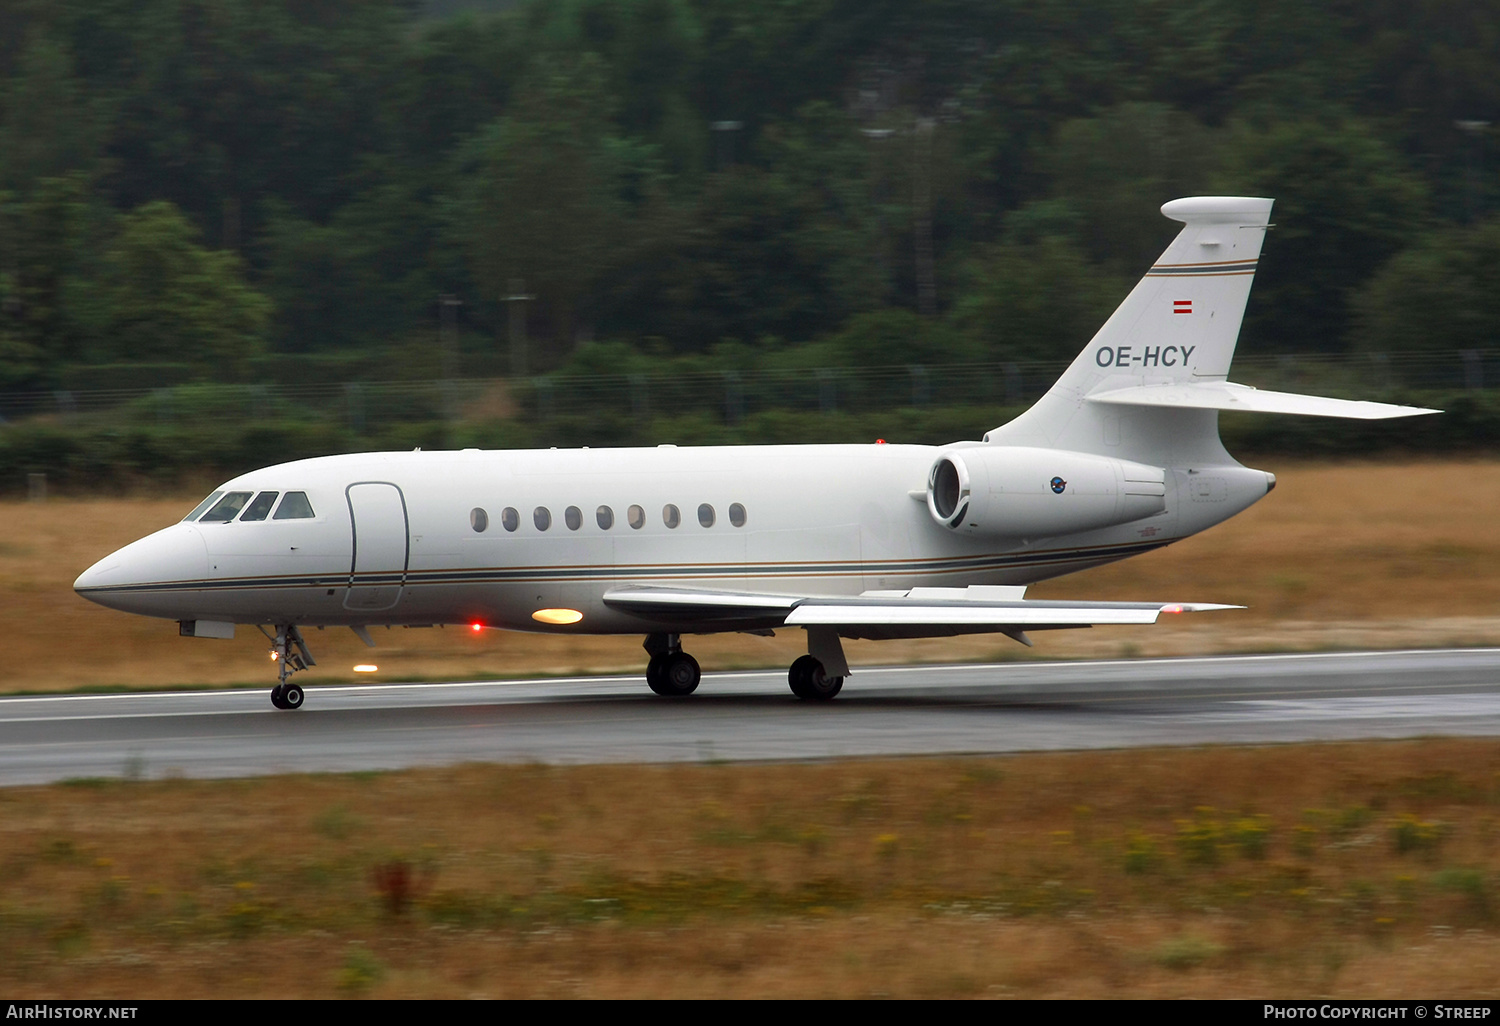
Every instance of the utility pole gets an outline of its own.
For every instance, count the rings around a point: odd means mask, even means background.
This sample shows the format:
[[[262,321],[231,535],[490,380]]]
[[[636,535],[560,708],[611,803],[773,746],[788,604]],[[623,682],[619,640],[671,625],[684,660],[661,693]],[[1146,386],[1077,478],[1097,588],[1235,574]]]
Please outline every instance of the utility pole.
[[[1485,134],[1492,124],[1488,120],[1463,119],[1454,121],[1456,127],[1470,137],[1471,141],[1467,161],[1465,191],[1466,220],[1470,223],[1475,221],[1479,204],[1479,179],[1476,172],[1476,153],[1482,159]]]
[[[934,119],[919,116],[912,135],[913,150],[914,255],[919,314],[929,317],[936,314],[935,265],[933,242],[931,171]]]
[[[442,375],[445,380],[451,380],[458,377],[458,355],[456,349],[456,335],[455,324],[457,307],[463,305],[456,295],[448,294],[439,294],[440,320],[440,344],[442,367]]]
[[[528,372],[528,351],[524,302],[536,299],[535,295],[525,293],[523,279],[509,279],[508,286],[509,295],[500,296],[500,301],[508,305],[510,360],[511,376],[516,378],[525,377]]]
[[[744,126],[743,122],[738,120],[720,120],[711,122],[709,126],[716,138],[716,170],[723,170],[735,162],[735,136]]]

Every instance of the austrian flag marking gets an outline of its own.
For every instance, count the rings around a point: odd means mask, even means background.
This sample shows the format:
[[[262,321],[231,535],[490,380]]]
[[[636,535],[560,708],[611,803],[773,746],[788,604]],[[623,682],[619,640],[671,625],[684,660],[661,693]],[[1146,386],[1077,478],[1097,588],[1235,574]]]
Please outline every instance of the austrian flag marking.
[[[1192,301],[1190,300],[1176,300],[1173,304],[1174,308],[1172,313],[1176,314],[1192,314]]]

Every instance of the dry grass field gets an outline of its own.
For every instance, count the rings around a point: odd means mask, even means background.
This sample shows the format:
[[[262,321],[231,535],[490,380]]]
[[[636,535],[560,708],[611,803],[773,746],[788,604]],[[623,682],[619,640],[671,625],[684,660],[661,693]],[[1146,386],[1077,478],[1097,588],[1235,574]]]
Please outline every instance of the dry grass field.
[[[79,780],[47,787],[0,789],[0,988],[20,998],[136,997],[1416,997],[1493,998],[1500,953],[1500,740],[1429,741],[1072,753],[770,765],[469,766],[390,773],[198,781]],[[1279,489],[1241,518],[1164,551],[1033,588],[1038,597],[1194,599],[1245,603],[1249,610],[1177,618],[1157,627],[1042,634],[1034,651],[994,639],[851,645],[854,662],[1500,643],[1500,462],[1275,466]],[[225,642],[177,638],[174,624],[105,611],[72,595],[70,580],[97,557],[182,515],[196,495],[0,504],[0,621],[7,629],[5,690],[269,684],[272,671],[254,634]],[[640,669],[639,641],[451,631],[377,631],[382,678],[460,677]],[[778,638],[693,638],[706,669],[788,663],[803,639],[792,631]],[[347,631],[313,635],[325,682],[370,655]]]
[[[0,790],[0,989],[17,998],[305,996],[440,997],[1429,997],[1494,999],[1500,952],[1500,740],[1432,741],[736,766],[591,767],[471,766],[397,773],[227,781],[100,781]]]
[[[1448,460],[1426,462],[1268,465],[1279,477],[1276,491],[1243,515],[1197,537],[1142,557],[1034,586],[1032,596],[1217,601],[1246,605],[1246,610],[1171,618],[1155,628],[1113,628],[1040,634],[1032,651],[999,637],[849,644],[851,662],[868,665],[920,661],[1184,654],[1268,650],[1500,644],[1500,461]],[[57,499],[41,504],[0,502],[0,623],[5,626],[6,691],[270,683],[266,643],[246,627],[233,642],[178,638],[175,624],[105,610],[76,597],[69,585],[78,572],[123,543],[178,520],[200,495],[119,499]],[[451,630],[376,631],[377,651],[368,651],[346,630],[315,632],[309,641],[320,664],[305,682],[352,680],[352,664],[374,660],[383,679],[430,679],[643,670],[639,638],[565,637]],[[804,649],[800,630],[769,639],[738,635],[692,638],[690,648],[707,670],[786,665]]]

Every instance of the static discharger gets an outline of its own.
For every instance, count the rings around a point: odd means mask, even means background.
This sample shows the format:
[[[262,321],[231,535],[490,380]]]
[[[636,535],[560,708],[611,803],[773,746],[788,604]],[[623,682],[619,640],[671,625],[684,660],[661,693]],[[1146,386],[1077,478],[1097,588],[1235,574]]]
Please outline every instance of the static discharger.
[[[583,615],[580,611],[566,608],[547,608],[538,610],[532,614],[532,618],[538,622],[557,625],[569,625],[582,621]]]

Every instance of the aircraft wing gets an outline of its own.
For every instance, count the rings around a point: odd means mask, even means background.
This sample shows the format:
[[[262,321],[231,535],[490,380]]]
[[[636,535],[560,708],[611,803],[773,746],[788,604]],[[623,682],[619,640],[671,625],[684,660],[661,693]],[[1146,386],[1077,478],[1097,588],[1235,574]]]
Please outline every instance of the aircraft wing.
[[[736,629],[730,621],[752,623],[756,627],[827,627],[843,636],[864,638],[931,637],[968,633],[1005,633],[1026,643],[1024,630],[1075,628],[1103,625],[1155,623],[1161,614],[1239,608],[1222,604],[1164,602],[1091,602],[1023,599],[1025,587],[973,586],[966,588],[919,587],[903,591],[872,591],[853,596],[794,596],[646,586],[627,586],[609,590],[602,598],[607,606],[690,630],[694,624]]]

